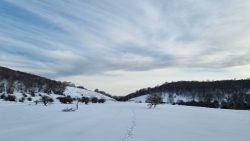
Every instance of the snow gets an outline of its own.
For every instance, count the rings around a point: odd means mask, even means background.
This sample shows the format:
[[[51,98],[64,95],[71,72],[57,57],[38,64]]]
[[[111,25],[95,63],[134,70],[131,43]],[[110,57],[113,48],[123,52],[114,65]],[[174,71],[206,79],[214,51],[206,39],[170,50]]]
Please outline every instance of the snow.
[[[66,96],[70,95],[69,96],[77,98],[77,97],[79,98],[84,96],[85,97],[89,97],[89,98],[93,97],[97,97],[98,99],[102,98],[107,100],[108,101],[117,101],[112,98],[99,93],[88,90],[78,88],[74,87],[71,87],[67,86],[64,92],[65,97]],[[33,98],[30,94],[26,93],[27,97],[25,99],[25,103],[34,103],[34,101],[39,100],[41,98],[40,96],[46,95],[54,99],[54,103],[60,103],[57,99],[58,97],[62,97],[64,95],[58,95],[53,93],[49,94],[41,92],[34,92],[35,96]],[[23,95],[20,91],[16,90],[15,90],[13,95],[15,95],[17,100],[17,101],[23,97]],[[29,97],[33,99],[30,101],[27,100],[28,96]],[[0,94],[1,96],[1,92]]]
[[[141,102],[145,102],[147,97],[149,96],[147,95],[142,95],[144,96],[140,96],[130,99],[129,101]]]
[[[119,102],[108,102],[104,104],[91,104],[87,105],[81,104],[79,106],[79,110],[75,112],[61,112],[62,109],[69,107],[73,107],[75,105],[51,104],[46,106],[22,103],[0,101],[0,140],[3,141],[56,141],[54,140],[66,141],[70,140],[79,141],[85,140],[90,141],[154,141],[164,141],[168,140],[177,141],[181,141],[185,140],[190,141],[209,141],[213,140],[218,141],[248,141],[250,137],[250,111],[217,109],[207,108],[172,105],[160,105],[154,109],[148,109],[145,103]]]
[[[148,98],[148,93],[147,95],[139,96],[131,99],[128,101],[133,101],[137,103],[141,102],[144,103],[145,103],[147,96]],[[192,101],[192,98],[188,97],[181,96],[175,95],[173,95],[174,99],[174,102],[178,102],[176,101],[181,100],[185,102],[190,101]],[[163,99],[163,102],[167,103],[168,101],[168,93],[166,93],[162,95]]]
[[[99,93],[83,89],[72,87],[66,87],[66,91],[65,89],[64,93],[66,96],[69,95],[73,97],[83,97],[81,96],[90,97],[97,97],[98,99],[103,98],[107,100],[113,100],[114,102],[114,99],[112,98]]]

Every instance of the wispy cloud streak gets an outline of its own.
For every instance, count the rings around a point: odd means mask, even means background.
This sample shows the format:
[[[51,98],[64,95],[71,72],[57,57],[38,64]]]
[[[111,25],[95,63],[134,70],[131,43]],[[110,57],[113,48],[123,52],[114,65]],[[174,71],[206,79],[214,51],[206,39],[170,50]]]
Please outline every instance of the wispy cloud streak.
[[[54,77],[105,74],[114,71],[148,71],[158,69],[172,68],[179,69],[200,69],[209,71],[219,69],[229,69],[232,67],[249,65],[250,61],[250,2],[246,0],[241,0],[237,1],[231,0],[187,0],[183,1],[167,0],[154,1],[150,0],[141,1],[127,0],[105,0],[101,1],[89,0],[78,1],[50,0],[39,1],[29,0],[5,0],[0,2],[0,59],[0,65],[2,65],[23,70],[28,68],[36,73]]]

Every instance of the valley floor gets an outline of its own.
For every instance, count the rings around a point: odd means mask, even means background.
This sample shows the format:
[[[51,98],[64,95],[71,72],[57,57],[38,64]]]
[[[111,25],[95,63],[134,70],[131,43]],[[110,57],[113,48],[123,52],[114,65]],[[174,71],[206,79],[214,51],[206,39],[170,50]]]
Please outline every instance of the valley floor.
[[[13,103],[0,101],[0,141],[53,141],[57,140],[62,141],[131,141],[185,141],[212,141],[210,140],[218,141],[248,141],[250,137],[250,111],[213,109],[207,108],[170,105],[161,105],[154,109],[148,109],[145,103],[131,103],[127,102],[123,103],[119,102],[110,102],[103,104],[91,104],[87,105],[81,104],[79,106],[79,110],[75,112],[61,112],[62,109],[73,106],[73,105],[52,104],[46,107],[41,105],[31,105],[19,103]]]

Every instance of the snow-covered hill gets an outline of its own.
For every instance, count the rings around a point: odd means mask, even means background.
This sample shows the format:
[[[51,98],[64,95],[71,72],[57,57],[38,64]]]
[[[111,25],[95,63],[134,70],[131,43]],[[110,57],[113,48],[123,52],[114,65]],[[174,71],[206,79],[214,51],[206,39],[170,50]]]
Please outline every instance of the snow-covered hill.
[[[198,106],[215,108],[236,109],[250,109],[250,97],[249,93],[250,87],[250,79],[243,79],[239,80],[233,79],[235,80],[227,80],[205,81],[187,81],[167,82],[161,85],[156,86],[151,88],[150,87],[137,90],[136,91],[118,99],[122,101],[136,100],[144,102],[145,96],[143,95],[152,94],[158,94],[156,95],[165,94],[171,95],[174,97],[170,98],[164,96],[165,103],[170,99],[176,104]],[[138,97],[142,95],[144,97]]]
[[[99,93],[88,90],[78,88],[74,87],[66,87],[65,92],[64,90],[64,94],[65,96],[70,95],[72,97],[82,97],[82,96],[91,98],[92,97],[96,97],[100,99],[101,98],[105,98],[103,99],[114,101],[114,99],[112,98]]]
[[[52,104],[48,106],[6,102],[0,101],[0,141],[53,141],[57,140],[64,141],[84,141],[82,140],[91,141],[169,141],[184,141],[182,140],[191,141],[249,141],[250,135],[250,112],[245,110],[228,110],[207,108],[171,105],[166,104],[157,106],[156,109],[148,109],[145,103],[119,102],[108,102],[105,104],[91,104],[87,105],[83,104],[79,104],[79,110],[72,112],[62,112],[60,111],[70,105],[56,104]]]
[[[98,99],[113,100],[115,100],[113,98],[109,97],[106,95],[100,93],[87,90],[82,86],[74,87],[74,84],[73,84],[69,82],[63,82],[52,80],[47,78],[32,74],[18,71],[3,67],[0,66],[0,100],[3,99],[7,101],[26,102],[33,102],[38,100],[42,98],[41,97],[45,95],[50,97],[53,98],[54,102],[56,103],[58,102],[57,98],[60,97],[70,96],[72,98],[93,97],[97,97]]]
[[[16,102],[19,102],[20,99],[24,98],[24,102],[27,103],[27,102],[29,103],[33,102],[37,100],[39,101],[41,98],[41,97],[45,95],[50,97],[53,98],[54,102],[52,103],[60,103],[58,99],[56,98],[60,97],[69,96],[72,98],[74,98],[89,97],[87,98],[95,97],[99,99],[105,99],[107,101],[116,101],[112,98],[99,93],[84,89],[74,87],[70,87],[68,85],[63,93],[63,95],[54,94],[53,92],[48,94],[43,92],[34,92],[33,94],[27,93],[26,94],[19,91],[15,91],[10,95],[14,95],[16,98]],[[7,96],[11,94],[8,94],[0,93],[0,95],[4,95]]]

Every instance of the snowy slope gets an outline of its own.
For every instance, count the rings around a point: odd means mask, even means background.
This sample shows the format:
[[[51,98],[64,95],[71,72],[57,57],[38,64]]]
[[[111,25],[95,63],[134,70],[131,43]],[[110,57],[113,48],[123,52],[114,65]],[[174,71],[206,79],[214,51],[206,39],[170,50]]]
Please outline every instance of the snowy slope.
[[[21,103],[13,103],[0,101],[0,141],[53,141],[57,140],[64,141],[84,141],[82,140],[91,141],[168,141],[166,140],[175,141],[201,141],[249,141],[250,135],[250,111],[232,110],[227,110],[207,108],[183,106],[171,105],[160,105],[155,109],[148,109],[145,103],[119,102],[109,102],[105,104],[91,104],[89,105],[79,104],[79,110],[75,112],[61,112],[62,109],[69,105],[53,104],[48,106],[36,105],[29,105]]]
[[[142,95],[144,96],[140,96],[130,99],[129,101],[141,102],[145,102],[146,99],[148,95]]]
[[[72,87],[66,87],[66,91],[65,89],[64,93],[66,96],[69,95],[72,97],[83,97],[81,96],[88,97],[92,97],[103,98],[107,100],[115,100],[112,98],[99,93],[83,89]]]
[[[185,102],[187,101],[191,101],[193,99],[190,97],[191,98],[182,96],[173,95],[174,99],[174,102],[178,102],[176,101],[181,100]],[[147,97],[149,96],[147,95],[142,95],[144,96],[140,96],[130,99],[129,101],[139,102],[143,102],[144,103],[145,102]],[[167,103],[168,101],[168,93],[162,95],[163,99],[163,102]]]
[[[78,88],[74,87],[66,87],[65,92],[64,90],[64,95],[66,96],[71,96],[73,98],[89,97],[89,98],[93,97],[97,97],[98,99],[102,98],[107,100],[108,101],[117,101],[112,98],[99,93],[88,90]],[[46,95],[54,99],[54,103],[60,103],[57,99],[57,97],[62,97],[63,95],[58,95],[53,93],[49,94],[41,92],[36,92],[35,91],[34,96],[29,95],[31,94],[26,93],[25,101],[24,102],[32,103],[33,102],[40,99],[42,97],[40,96]],[[15,90],[13,95],[17,96],[16,97],[16,101],[18,102],[22,97],[24,97],[23,93],[20,92]],[[28,97],[29,98],[33,99],[30,101],[28,101]],[[0,94],[1,96],[1,92]]]

